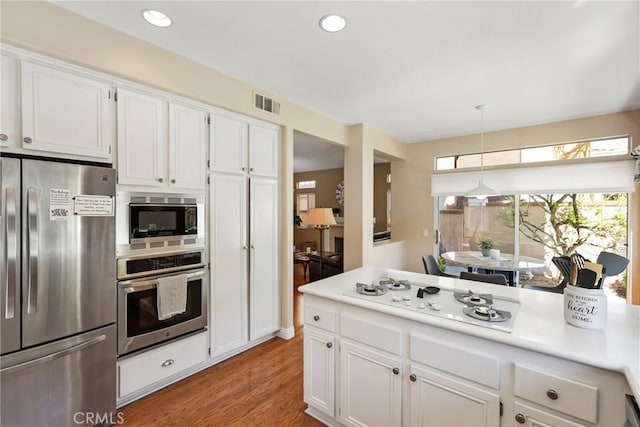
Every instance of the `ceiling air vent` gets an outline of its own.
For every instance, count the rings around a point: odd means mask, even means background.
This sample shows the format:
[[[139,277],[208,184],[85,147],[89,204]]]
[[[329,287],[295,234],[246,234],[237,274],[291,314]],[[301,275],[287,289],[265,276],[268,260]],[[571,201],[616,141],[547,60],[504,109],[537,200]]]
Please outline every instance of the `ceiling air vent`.
[[[254,104],[255,108],[269,112],[275,114],[280,114],[280,103],[274,100],[263,95],[257,94],[259,93],[254,93]]]

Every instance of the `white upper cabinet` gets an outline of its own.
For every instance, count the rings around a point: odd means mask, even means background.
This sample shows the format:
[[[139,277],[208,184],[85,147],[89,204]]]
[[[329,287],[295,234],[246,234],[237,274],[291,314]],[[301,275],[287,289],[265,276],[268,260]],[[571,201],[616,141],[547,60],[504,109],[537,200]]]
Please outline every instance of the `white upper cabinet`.
[[[223,116],[211,115],[210,142],[211,169],[217,172],[243,174],[247,172],[247,153],[248,127],[246,121]]]
[[[279,131],[274,129],[264,127],[257,125],[249,124],[249,148],[248,152],[249,158],[248,165],[250,174],[268,177],[278,177],[279,157]]]
[[[207,134],[208,128],[206,112],[171,103],[169,107],[169,185],[173,188],[202,191],[205,187],[206,175],[206,160]]]
[[[267,124],[261,125],[249,122],[245,119],[237,118],[230,116],[212,114],[210,139],[211,169],[216,172],[240,174],[273,178],[277,178],[279,174],[279,159],[280,133],[278,128]]]
[[[166,183],[167,117],[167,101],[122,89],[118,89],[117,107],[118,173],[118,183],[122,184],[155,187],[165,187]]]
[[[0,103],[0,147],[20,146],[20,127],[18,83],[18,61],[14,58],[2,54],[1,59],[0,84]]]
[[[21,65],[22,133],[22,149],[86,157],[101,161],[111,161],[112,124],[111,85],[86,77],[23,61]]]
[[[149,187],[164,191],[203,192],[206,184],[206,153],[208,133],[207,115],[204,111],[168,102],[164,99],[119,88],[117,106],[118,164],[118,184]]]

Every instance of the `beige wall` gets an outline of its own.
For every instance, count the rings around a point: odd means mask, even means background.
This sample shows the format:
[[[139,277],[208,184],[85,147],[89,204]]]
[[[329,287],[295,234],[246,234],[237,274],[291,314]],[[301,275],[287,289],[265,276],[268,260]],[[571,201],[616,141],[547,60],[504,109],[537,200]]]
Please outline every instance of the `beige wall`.
[[[431,176],[434,172],[434,157],[479,152],[479,134],[474,134],[407,145],[407,158],[403,167],[393,171],[392,188],[401,187],[402,191],[393,191],[393,239],[405,240],[407,255],[404,268],[416,272],[423,271],[421,255],[433,253],[434,239],[434,209],[430,191]],[[513,129],[485,133],[484,138],[485,151],[490,151],[547,145],[564,142],[623,135],[630,135],[634,146],[638,145],[640,140],[640,110],[632,111]],[[638,214],[640,210],[640,186],[636,184],[636,192],[631,198],[631,216],[629,220],[629,226],[632,238],[632,248],[640,248],[640,226]],[[635,288],[634,299],[635,303],[639,303],[640,268],[634,268],[632,282]],[[631,254],[633,265],[640,265],[640,250]],[[428,238],[422,237],[422,229],[428,229]]]

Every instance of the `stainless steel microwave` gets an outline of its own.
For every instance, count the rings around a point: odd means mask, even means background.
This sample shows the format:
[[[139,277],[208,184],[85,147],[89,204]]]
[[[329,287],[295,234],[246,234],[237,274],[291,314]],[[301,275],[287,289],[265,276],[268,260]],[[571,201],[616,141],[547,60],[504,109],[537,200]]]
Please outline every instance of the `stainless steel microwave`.
[[[123,192],[117,192],[116,201],[116,256],[146,255],[204,248],[205,217],[204,212],[204,195],[158,194],[147,194]]]

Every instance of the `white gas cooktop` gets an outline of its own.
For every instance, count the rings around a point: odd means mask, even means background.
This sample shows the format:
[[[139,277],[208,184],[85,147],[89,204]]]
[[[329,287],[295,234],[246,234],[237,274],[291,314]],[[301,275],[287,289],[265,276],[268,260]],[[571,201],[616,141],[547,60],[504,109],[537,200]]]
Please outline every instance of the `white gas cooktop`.
[[[494,296],[489,294],[476,294],[470,291],[456,291],[442,287],[438,288],[407,281],[382,277],[370,283],[360,283],[344,293],[345,296],[352,297],[416,312],[511,333],[516,315],[520,305],[517,300]]]

